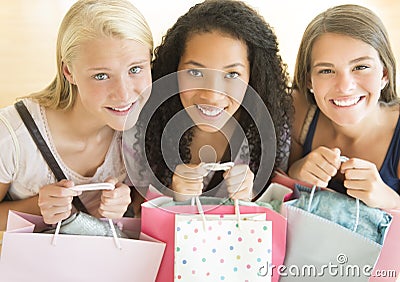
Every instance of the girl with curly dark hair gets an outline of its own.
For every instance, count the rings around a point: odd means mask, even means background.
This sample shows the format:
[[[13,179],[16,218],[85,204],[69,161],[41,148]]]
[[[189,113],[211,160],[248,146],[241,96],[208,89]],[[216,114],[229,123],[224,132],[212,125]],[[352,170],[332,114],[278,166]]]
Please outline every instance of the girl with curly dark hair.
[[[153,173],[154,178],[152,184],[166,192],[165,186],[172,189],[177,199],[186,199],[185,195],[202,194],[225,196],[235,199],[250,200],[265,187],[273,168],[287,169],[290,138],[289,132],[292,115],[292,100],[289,89],[286,67],[279,54],[277,39],[272,29],[256,11],[242,2],[225,0],[219,1],[210,0],[195,5],[169,29],[160,46],[156,48],[153,63],[153,87],[152,94],[142,114],[136,131],[130,131],[125,134],[126,161],[132,182],[136,187],[145,186],[149,176],[139,172],[130,165],[138,165],[137,161],[130,161],[132,145],[129,136],[144,137],[146,163]],[[220,163],[231,161],[235,164],[223,173],[210,171],[203,166],[204,162]],[[266,127],[271,136],[269,144],[264,144],[261,127]],[[266,169],[260,170],[263,159]],[[218,189],[210,189],[217,185],[223,185]],[[138,151],[137,143],[132,147]],[[239,141],[235,147],[235,139]],[[272,154],[267,154],[273,148]]]

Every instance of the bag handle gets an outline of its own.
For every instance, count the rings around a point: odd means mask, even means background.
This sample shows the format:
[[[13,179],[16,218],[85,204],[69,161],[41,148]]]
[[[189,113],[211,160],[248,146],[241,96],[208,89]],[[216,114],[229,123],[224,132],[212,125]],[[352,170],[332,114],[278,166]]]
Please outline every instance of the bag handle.
[[[356,218],[353,230],[353,232],[356,232],[357,228],[359,224],[360,208],[359,198],[355,198],[356,202]],[[307,212],[310,212],[311,208],[311,204],[314,197],[315,191],[317,187],[315,186],[317,185],[313,185],[313,186],[310,193],[309,201],[307,209]]]
[[[353,232],[356,232],[357,229],[359,224],[360,211],[360,207],[359,198],[355,198],[356,202],[356,218],[353,230]],[[309,201],[307,209],[307,210],[309,213],[311,209],[311,205],[317,186],[315,185],[313,185],[311,189]],[[349,160],[349,158],[345,156],[340,156],[340,160],[342,164],[343,163]]]
[[[115,227],[113,223],[112,219],[108,219],[108,222],[110,226],[115,244],[117,248],[121,250],[122,249],[119,238],[116,232]],[[61,226],[61,222],[60,220],[57,224],[54,235],[53,236],[51,244],[55,246],[56,245],[58,236],[60,231]]]
[[[65,175],[54,157],[47,144],[40,132],[37,126],[28,110],[22,100],[14,104],[14,105],[31,136],[41,153],[46,162],[54,174],[58,181],[60,181],[63,179],[67,179]],[[88,213],[86,208],[78,196],[74,197],[72,202],[76,209],[83,212]]]
[[[201,217],[202,218],[204,231],[206,231],[206,222],[207,222],[204,211],[202,207],[202,205],[200,201],[199,196],[196,196],[191,199],[191,204],[192,206],[196,205],[199,213]],[[234,203],[235,215],[237,216],[237,220],[238,228],[240,228],[240,215],[239,201],[238,199],[234,199]]]

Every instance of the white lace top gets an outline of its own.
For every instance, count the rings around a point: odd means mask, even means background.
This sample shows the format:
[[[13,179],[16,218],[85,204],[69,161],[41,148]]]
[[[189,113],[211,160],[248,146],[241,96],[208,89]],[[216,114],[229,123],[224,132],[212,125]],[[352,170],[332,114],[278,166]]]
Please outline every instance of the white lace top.
[[[58,182],[53,174],[41,154],[13,105],[0,109],[0,183],[10,183],[9,193],[13,200],[24,199],[36,195],[41,187],[47,184]],[[116,132],[110,146],[104,162],[92,177],[85,177],[77,173],[71,169],[63,162],[56,149],[48,126],[44,108],[29,99],[24,99],[25,104],[32,116],[46,142],[67,178],[77,184],[82,184],[96,182],[103,182],[109,176],[115,177],[122,181],[126,179],[126,170],[122,159],[121,150],[121,132]],[[84,192],[80,197],[83,202],[90,213],[97,209],[100,199],[99,191]]]

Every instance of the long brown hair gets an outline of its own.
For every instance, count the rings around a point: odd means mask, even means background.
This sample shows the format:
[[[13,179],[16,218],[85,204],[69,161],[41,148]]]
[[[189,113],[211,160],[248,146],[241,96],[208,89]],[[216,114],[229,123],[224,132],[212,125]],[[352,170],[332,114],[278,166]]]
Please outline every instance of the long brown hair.
[[[316,104],[313,95],[309,92],[308,83],[310,78],[311,62],[311,54],[314,43],[317,38],[323,34],[328,33],[334,33],[349,36],[355,39],[360,40],[370,45],[377,51],[386,71],[387,69],[388,83],[381,92],[380,101],[389,104],[394,103],[398,103],[398,98],[396,92],[396,64],[394,55],[391,48],[387,31],[379,17],[369,9],[361,5],[341,5],[333,7],[317,15],[309,24],[306,29],[302,38],[296,60],[294,76],[293,87],[305,94],[310,103]]]

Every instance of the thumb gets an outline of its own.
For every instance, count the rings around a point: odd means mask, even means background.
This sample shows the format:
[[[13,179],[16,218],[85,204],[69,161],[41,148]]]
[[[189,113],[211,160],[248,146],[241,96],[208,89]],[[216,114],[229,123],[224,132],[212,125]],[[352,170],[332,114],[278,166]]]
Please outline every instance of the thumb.
[[[176,174],[182,178],[192,180],[199,180],[203,178],[204,176],[208,174],[208,171],[200,165],[185,164],[181,164],[176,166],[175,173]]]
[[[105,182],[110,183],[114,185],[116,185],[119,181],[117,178],[113,177],[108,177],[105,181]]]
[[[341,150],[338,148],[333,148],[333,152],[337,154],[337,156],[340,156],[341,154]]]

